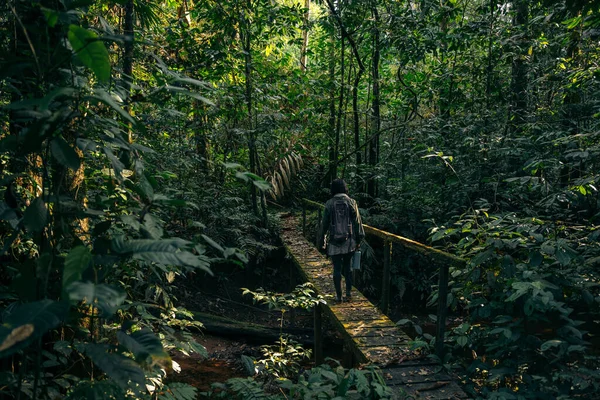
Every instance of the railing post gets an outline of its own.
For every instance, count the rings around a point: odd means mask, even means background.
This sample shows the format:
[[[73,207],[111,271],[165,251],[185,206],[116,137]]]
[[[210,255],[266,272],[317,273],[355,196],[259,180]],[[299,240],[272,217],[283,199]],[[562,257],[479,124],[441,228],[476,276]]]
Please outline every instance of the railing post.
[[[392,244],[390,240],[384,238],[384,263],[382,285],[381,310],[384,314],[388,312],[390,299],[390,284],[391,266],[391,262]]]
[[[322,227],[321,226],[322,216],[322,212],[321,208],[318,208],[317,227],[316,232],[315,245],[318,249],[320,245],[319,240],[321,235],[321,231]]]
[[[304,201],[302,201],[302,232],[304,237],[306,237],[306,205]]]
[[[444,263],[444,264],[440,266],[439,275],[438,298],[438,306],[436,330],[436,336],[435,349],[436,353],[441,360],[443,360],[445,332],[445,326],[447,314],[447,303],[448,283],[449,265]]]
[[[318,304],[313,308],[314,312],[314,345],[315,365],[320,365],[324,362],[323,358],[322,323],[322,313],[321,304]]]

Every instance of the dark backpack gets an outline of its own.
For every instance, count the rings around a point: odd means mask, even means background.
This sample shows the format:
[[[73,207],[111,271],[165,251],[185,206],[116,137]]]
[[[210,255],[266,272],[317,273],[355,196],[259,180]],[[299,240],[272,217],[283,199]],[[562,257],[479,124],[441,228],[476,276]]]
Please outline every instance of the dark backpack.
[[[352,217],[353,210],[348,200],[342,197],[334,199],[331,211],[330,240],[331,243],[338,245],[344,244],[352,235]]]

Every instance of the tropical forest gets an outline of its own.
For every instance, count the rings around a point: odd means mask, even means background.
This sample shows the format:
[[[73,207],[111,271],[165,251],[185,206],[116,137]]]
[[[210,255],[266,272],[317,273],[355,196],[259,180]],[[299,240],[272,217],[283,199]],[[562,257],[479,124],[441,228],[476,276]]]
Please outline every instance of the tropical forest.
[[[107,399],[187,400],[204,399],[600,399],[600,0],[0,0],[0,400]],[[336,252],[338,240],[349,249]],[[340,240],[337,226],[348,229]]]

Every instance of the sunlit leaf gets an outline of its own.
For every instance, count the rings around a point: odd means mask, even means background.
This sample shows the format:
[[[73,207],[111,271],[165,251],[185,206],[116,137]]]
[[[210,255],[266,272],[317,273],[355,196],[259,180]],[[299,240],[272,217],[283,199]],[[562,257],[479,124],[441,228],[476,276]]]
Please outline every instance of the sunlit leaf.
[[[96,34],[84,28],[74,25],[69,25],[68,38],[77,58],[86,66],[94,72],[99,81],[106,82],[110,79],[110,65],[108,52],[103,42],[98,39]]]

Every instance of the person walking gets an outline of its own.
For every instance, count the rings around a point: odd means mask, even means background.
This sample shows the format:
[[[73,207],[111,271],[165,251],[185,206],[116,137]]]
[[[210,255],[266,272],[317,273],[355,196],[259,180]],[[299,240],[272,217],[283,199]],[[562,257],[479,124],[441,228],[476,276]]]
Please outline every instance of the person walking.
[[[323,217],[320,238],[320,248],[325,248],[325,236],[327,232],[327,255],[331,257],[334,266],[333,279],[337,302],[342,302],[342,292],[341,279],[343,274],[345,279],[346,293],[346,301],[351,300],[352,278],[351,263],[354,252],[358,250],[365,235],[363,226],[356,201],[349,197],[347,185],[343,179],[335,179],[331,185],[331,198],[326,202]]]

